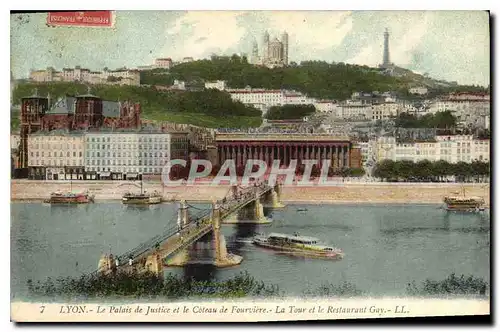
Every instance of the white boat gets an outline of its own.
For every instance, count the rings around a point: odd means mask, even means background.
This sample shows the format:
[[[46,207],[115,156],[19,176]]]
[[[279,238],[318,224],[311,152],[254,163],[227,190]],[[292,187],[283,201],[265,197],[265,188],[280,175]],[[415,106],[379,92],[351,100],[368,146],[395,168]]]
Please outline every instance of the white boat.
[[[279,251],[285,253],[292,254],[296,254],[313,257],[336,258],[341,258],[345,255],[341,249],[326,245],[321,243],[318,239],[313,237],[301,236],[298,234],[291,235],[278,233],[272,233],[266,236],[258,236],[253,239],[253,244],[262,247]]]

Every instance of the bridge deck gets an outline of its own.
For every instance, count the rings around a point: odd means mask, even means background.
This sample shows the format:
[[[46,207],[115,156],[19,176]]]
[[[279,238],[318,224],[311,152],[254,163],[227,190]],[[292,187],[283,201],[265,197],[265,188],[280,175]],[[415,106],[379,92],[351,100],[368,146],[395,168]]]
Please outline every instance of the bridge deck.
[[[212,230],[213,226],[210,209],[198,218],[191,221],[183,228],[180,231],[177,226],[171,228],[162,234],[154,237],[135,248],[119,256],[119,269],[123,271],[133,271],[142,270],[148,256],[156,252],[160,254],[162,258],[169,258],[181,250],[187,247]],[[226,199],[218,202],[220,209],[220,216],[221,220],[226,218],[246,205],[260,197],[274,188],[266,185],[262,185],[257,187],[249,187],[242,190],[238,199],[234,198]],[[129,256],[133,261],[133,265],[129,266]],[[258,196],[255,195],[257,189]]]

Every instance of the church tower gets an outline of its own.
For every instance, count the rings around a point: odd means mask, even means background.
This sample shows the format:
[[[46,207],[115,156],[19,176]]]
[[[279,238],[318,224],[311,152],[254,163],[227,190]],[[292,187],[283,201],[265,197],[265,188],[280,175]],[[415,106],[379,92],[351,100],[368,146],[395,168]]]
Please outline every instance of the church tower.
[[[282,57],[283,55],[283,63],[286,67],[288,64],[288,46],[289,48],[288,39],[288,33],[285,31],[284,31],[281,37],[281,42],[283,46]]]
[[[255,38],[252,44],[252,49],[251,58],[250,60],[252,64],[257,64],[260,62],[259,59],[258,48],[258,44]]]
[[[262,56],[262,62],[265,63],[269,57],[269,43],[270,37],[268,32],[266,30],[263,36]]]

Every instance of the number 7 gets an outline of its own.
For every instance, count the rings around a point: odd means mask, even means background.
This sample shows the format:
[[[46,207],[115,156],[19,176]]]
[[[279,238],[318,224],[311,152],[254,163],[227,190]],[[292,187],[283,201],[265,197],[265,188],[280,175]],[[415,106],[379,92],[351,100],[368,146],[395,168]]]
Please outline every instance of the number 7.
[[[45,308],[45,306],[40,306],[40,313],[43,313]]]

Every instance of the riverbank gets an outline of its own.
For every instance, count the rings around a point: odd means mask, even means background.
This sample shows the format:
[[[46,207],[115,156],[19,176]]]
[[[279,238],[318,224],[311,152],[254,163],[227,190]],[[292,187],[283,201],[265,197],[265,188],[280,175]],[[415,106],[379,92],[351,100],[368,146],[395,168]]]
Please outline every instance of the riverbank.
[[[370,182],[366,183],[340,183],[336,186],[323,187],[317,186],[283,186],[281,201],[312,204],[347,203],[370,203],[401,204],[405,203],[418,204],[437,204],[442,203],[443,196],[459,191],[464,188],[467,196],[479,196],[484,198],[488,207],[490,203],[490,189],[489,184],[480,183],[470,184],[440,183],[385,183]],[[76,192],[87,190],[95,194],[95,200],[119,200],[125,192],[130,191],[136,192],[140,191],[140,184],[123,181],[75,181],[71,184],[67,181],[45,181],[11,180],[11,201],[34,201],[46,199],[55,190],[72,190]],[[160,182],[146,182],[142,185],[147,192],[156,191],[163,193],[164,200],[178,200],[182,199],[204,201],[211,201],[223,198],[230,191],[230,186],[226,185],[213,186],[206,184],[199,184],[192,186],[162,187]]]

